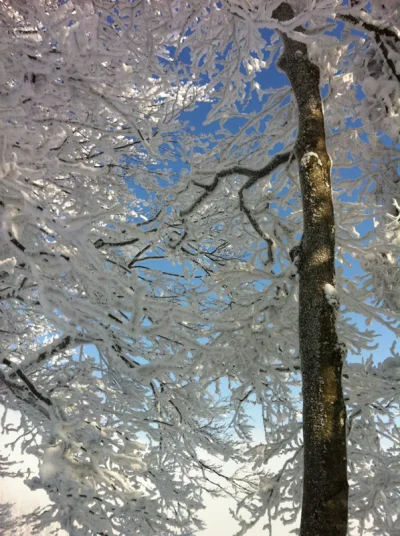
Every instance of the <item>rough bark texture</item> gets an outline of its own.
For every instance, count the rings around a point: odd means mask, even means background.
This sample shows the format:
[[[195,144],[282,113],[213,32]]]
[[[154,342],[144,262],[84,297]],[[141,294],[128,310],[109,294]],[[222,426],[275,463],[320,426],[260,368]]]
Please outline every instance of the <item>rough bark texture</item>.
[[[345,413],[341,379],[344,350],[338,342],[336,326],[336,309],[327,300],[325,294],[325,284],[335,285],[334,250],[335,239],[334,216],[330,177],[330,160],[326,147],[324,120],[319,86],[320,76],[319,68],[308,59],[307,46],[282,34],[284,49],[277,65],[288,75],[297,101],[299,118],[298,137],[295,150],[300,172],[304,224],[299,263],[300,287],[299,334],[303,389],[304,481],[301,526],[301,536],[343,536],[347,535],[348,497]],[[293,18],[293,9],[284,2],[274,11],[274,16],[281,21]]]

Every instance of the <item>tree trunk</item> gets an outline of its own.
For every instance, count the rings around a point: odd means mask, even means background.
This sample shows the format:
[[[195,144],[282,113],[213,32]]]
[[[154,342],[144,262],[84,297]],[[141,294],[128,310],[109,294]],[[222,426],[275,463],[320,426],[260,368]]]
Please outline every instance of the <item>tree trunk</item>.
[[[282,34],[284,49],[277,66],[288,75],[297,101],[299,122],[295,153],[299,166],[303,208],[303,236],[300,250],[299,273],[300,277],[299,300],[299,340],[303,387],[304,472],[301,526],[301,536],[347,536],[348,494],[346,440],[346,418],[341,379],[344,351],[338,340],[336,325],[336,305],[334,299],[327,299],[327,295],[335,284],[334,250],[335,240],[334,216],[330,177],[330,160],[326,147],[324,120],[319,86],[320,78],[319,68],[309,60],[306,45]],[[283,3],[274,11],[274,17],[281,21],[293,18],[293,11],[290,5]]]

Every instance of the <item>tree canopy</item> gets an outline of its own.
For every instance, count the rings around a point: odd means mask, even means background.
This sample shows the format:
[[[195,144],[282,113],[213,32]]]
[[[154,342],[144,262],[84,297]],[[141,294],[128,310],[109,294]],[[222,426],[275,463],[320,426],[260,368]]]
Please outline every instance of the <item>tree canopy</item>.
[[[323,534],[304,529],[307,482],[324,487],[325,450],[338,465],[330,469],[349,481],[349,529],[367,527],[370,534],[392,535],[400,530],[398,429],[400,356],[394,343],[388,356],[379,352],[379,326],[398,337],[400,312],[400,208],[399,204],[400,10],[396,3],[328,0],[114,1],[3,0],[0,6],[0,61],[1,367],[1,401],[5,407],[21,411],[21,447],[39,456],[41,472],[28,485],[45,488],[53,505],[29,518],[38,531],[55,520],[73,535],[108,534],[139,535],[186,534],[202,527],[198,517],[204,491],[235,496],[242,535],[261,518],[269,528],[275,518],[294,523],[301,509],[304,479],[302,535]],[[338,535],[347,530],[347,499],[343,489],[324,503],[327,509],[343,508],[342,523],[328,533]],[[266,440],[254,443],[252,417],[258,411]],[[233,477],[223,470],[228,459],[241,468]],[[316,442],[315,413],[321,405],[318,424],[324,444]],[[319,509],[310,497],[311,514]]]

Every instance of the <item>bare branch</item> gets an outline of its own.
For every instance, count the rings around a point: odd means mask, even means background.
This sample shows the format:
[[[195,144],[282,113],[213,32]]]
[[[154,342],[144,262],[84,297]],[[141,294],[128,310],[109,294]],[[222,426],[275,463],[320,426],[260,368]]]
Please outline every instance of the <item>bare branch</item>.
[[[137,261],[143,260],[141,257],[141,255],[150,249],[151,245],[150,244],[146,246],[143,249],[137,253],[129,263],[128,266],[129,269],[131,269]]]
[[[239,191],[238,196],[239,194],[239,206],[240,210],[244,212],[253,228],[262,239],[267,243],[268,253],[268,263],[273,263],[273,241],[266,232],[262,229],[260,225],[252,214],[250,209],[246,205],[244,199],[244,186]]]
[[[98,249],[105,246],[117,247],[121,247],[134,244],[139,241],[139,240],[140,239],[136,238],[129,239],[125,241],[113,242],[106,242],[102,239],[101,238],[95,241],[93,246],[97,249]]]
[[[179,214],[183,217],[193,212],[217,187],[220,180],[228,176],[235,174],[243,175],[249,177],[246,188],[252,186],[255,182],[271,173],[282,164],[288,162],[292,154],[291,150],[286,152],[276,155],[272,159],[267,165],[259,169],[252,169],[236,165],[221,171],[216,174],[211,184],[207,185],[202,184],[196,181],[192,181],[194,185],[203,188],[204,192],[187,208],[182,210]]]

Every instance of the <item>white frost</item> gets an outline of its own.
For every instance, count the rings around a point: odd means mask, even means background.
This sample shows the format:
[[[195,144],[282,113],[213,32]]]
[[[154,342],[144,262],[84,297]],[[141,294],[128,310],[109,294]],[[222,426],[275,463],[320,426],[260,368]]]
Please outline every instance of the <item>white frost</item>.
[[[325,297],[328,303],[333,307],[337,307],[339,304],[338,296],[336,288],[332,285],[328,283],[326,283],[324,289]]]
[[[306,167],[310,164],[311,158],[313,157],[317,159],[317,163],[321,166],[323,166],[322,162],[318,154],[314,152],[311,151],[304,154],[301,160],[301,166]]]
[[[7,259],[0,261],[0,272],[5,272],[11,274],[14,272],[14,269],[17,263],[16,257],[12,257]]]

